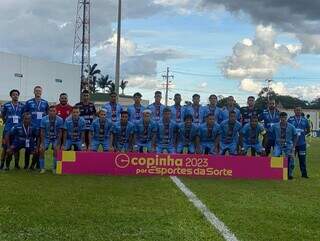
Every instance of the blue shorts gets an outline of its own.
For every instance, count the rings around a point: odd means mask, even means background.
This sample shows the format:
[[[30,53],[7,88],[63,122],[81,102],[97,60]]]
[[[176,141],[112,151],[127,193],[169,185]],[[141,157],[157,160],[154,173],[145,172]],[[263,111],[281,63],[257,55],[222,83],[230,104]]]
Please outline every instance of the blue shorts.
[[[2,139],[2,147],[3,149],[7,149],[12,143],[14,139],[13,135],[10,135],[9,132],[3,132]],[[6,135],[9,135],[9,144],[8,146],[8,143],[5,143],[5,141]]]
[[[72,146],[74,146],[74,150],[77,151],[81,151],[82,149],[82,143],[83,142],[79,141],[66,140],[66,144],[65,142],[64,148],[66,151],[71,150]]]
[[[102,141],[100,141],[92,139],[91,144],[90,150],[91,149],[93,151],[98,151],[100,144],[103,148],[104,153],[105,152],[109,150],[109,143],[108,139],[106,139]]]
[[[33,142],[31,142],[29,147],[27,148],[26,149],[25,142],[19,141],[14,141],[11,146],[12,148],[13,146],[13,152],[17,152],[21,150],[21,149],[25,149],[30,151],[30,152],[34,151],[35,147],[35,146]]]
[[[229,151],[229,154],[232,155],[237,155],[237,144],[236,142],[228,143],[229,144],[223,143],[221,141],[220,146],[221,150],[220,154],[223,155],[227,152],[225,151]]]
[[[264,149],[260,143],[254,144],[248,144],[244,143],[243,147],[245,152],[249,152],[247,151],[252,148],[253,149],[258,153],[261,153],[263,150]]]
[[[276,144],[274,148],[273,155],[273,156],[278,157],[282,156],[280,155],[285,155],[287,157],[291,156],[293,148],[293,145],[287,145],[283,147],[277,144]]]
[[[158,147],[157,145],[156,152],[159,153],[164,153],[166,150],[166,152],[172,154],[170,153],[174,153],[174,147],[172,146],[165,146],[159,145]]]
[[[213,143],[201,143],[201,150],[202,154],[218,154],[216,153],[215,152],[215,144]]]
[[[187,149],[189,154],[194,154],[195,152],[195,148],[194,144],[189,144],[191,145],[186,146],[180,143],[179,143],[177,147],[177,153],[183,153],[185,146]]]
[[[52,149],[56,149],[58,145],[58,140],[53,140],[45,139],[44,145],[44,149],[47,150],[49,149],[50,144],[52,145]]]

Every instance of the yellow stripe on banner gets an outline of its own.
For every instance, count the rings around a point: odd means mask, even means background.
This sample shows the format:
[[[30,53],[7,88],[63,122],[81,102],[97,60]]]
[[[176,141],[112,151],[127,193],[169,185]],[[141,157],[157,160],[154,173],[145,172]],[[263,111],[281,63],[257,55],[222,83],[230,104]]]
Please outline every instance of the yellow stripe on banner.
[[[284,160],[284,158],[282,157],[272,157],[271,160],[271,168],[283,168]]]
[[[63,151],[62,154],[62,162],[75,162],[76,160],[76,152],[74,151]]]
[[[283,180],[288,180],[288,168],[283,168]]]
[[[56,174],[62,174],[62,163],[63,162],[59,161],[58,160],[56,170]]]

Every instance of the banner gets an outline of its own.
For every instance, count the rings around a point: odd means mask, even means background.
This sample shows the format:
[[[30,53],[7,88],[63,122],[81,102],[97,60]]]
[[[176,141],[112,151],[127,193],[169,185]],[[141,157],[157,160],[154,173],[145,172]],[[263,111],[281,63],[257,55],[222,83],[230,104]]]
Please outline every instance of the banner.
[[[262,179],[287,180],[287,162],[285,158],[281,157],[261,157],[239,156],[220,156],[198,155],[165,154],[123,153],[89,152],[63,151],[58,153],[58,158],[56,174],[63,174],[88,175],[109,175],[128,176],[132,175],[141,176],[181,176],[198,177],[217,178],[240,179]]]

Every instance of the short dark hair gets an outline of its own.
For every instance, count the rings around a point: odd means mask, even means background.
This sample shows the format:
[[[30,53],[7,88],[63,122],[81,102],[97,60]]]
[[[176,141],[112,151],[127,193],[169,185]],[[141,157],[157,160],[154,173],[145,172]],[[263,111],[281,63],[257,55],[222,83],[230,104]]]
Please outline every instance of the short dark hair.
[[[287,117],[289,115],[285,112],[281,112],[280,115],[280,117]]]
[[[12,95],[15,91],[18,95],[19,96],[20,96],[20,92],[16,89],[14,89],[10,91],[10,97],[12,97]]]
[[[38,88],[42,89],[42,87],[38,85],[34,87],[34,90]]]
[[[258,116],[256,115],[252,115],[250,119],[251,120],[259,119],[258,118]]]
[[[191,119],[193,122],[193,116],[190,114],[188,114],[184,116],[184,121],[188,120],[186,119]]]
[[[231,114],[235,114],[237,113],[233,110],[232,109],[229,113],[229,117]]]
[[[253,96],[248,96],[247,100],[251,99],[255,100],[255,97]]]
[[[211,94],[209,97],[209,99],[213,98],[213,97],[217,99],[217,96],[215,94]]]
[[[160,91],[155,91],[155,93],[153,94],[158,95],[158,94],[162,95],[162,92]]]
[[[200,95],[196,93],[196,94],[193,95],[192,98],[199,97],[200,97]]]
[[[22,114],[22,118],[24,118],[26,116],[30,116],[31,115],[30,112],[25,112]]]
[[[84,90],[83,89],[82,94],[88,94],[91,93],[87,90]]]
[[[129,115],[128,111],[127,111],[124,110],[120,112],[121,115],[125,114]]]
[[[134,97],[142,97],[142,94],[140,92],[136,92],[133,96]]]
[[[181,94],[180,93],[176,93],[174,96],[174,98],[179,97],[177,96],[181,97]]]
[[[216,116],[212,113],[208,113],[205,117],[207,118],[211,116],[215,117]]]
[[[56,109],[56,106],[55,105],[51,105],[50,104],[49,109]]]
[[[171,112],[171,109],[169,107],[165,107],[163,110],[163,114],[165,112]]]
[[[113,95],[117,96],[117,93],[113,91],[113,92],[110,93],[110,96]]]
[[[67,93],[62,93],[61,92],[60,97],[65,96],[69,97],[68,96]]]
[[[310,114],[307,114],[306,117],[309,118],[310,118]]]
[[[76,109],[80,110],[79,106],[76,105],[72,107],[72,110],[76,110]]]

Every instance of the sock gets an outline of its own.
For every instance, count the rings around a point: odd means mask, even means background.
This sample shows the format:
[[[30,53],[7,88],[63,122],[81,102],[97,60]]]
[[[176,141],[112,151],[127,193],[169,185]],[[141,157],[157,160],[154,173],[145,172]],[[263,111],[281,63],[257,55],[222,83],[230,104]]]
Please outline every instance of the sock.
[[[40,169],[44,169],[45,167],[45,163],[44,158],[40,158],[39,161],[39,163]]]

